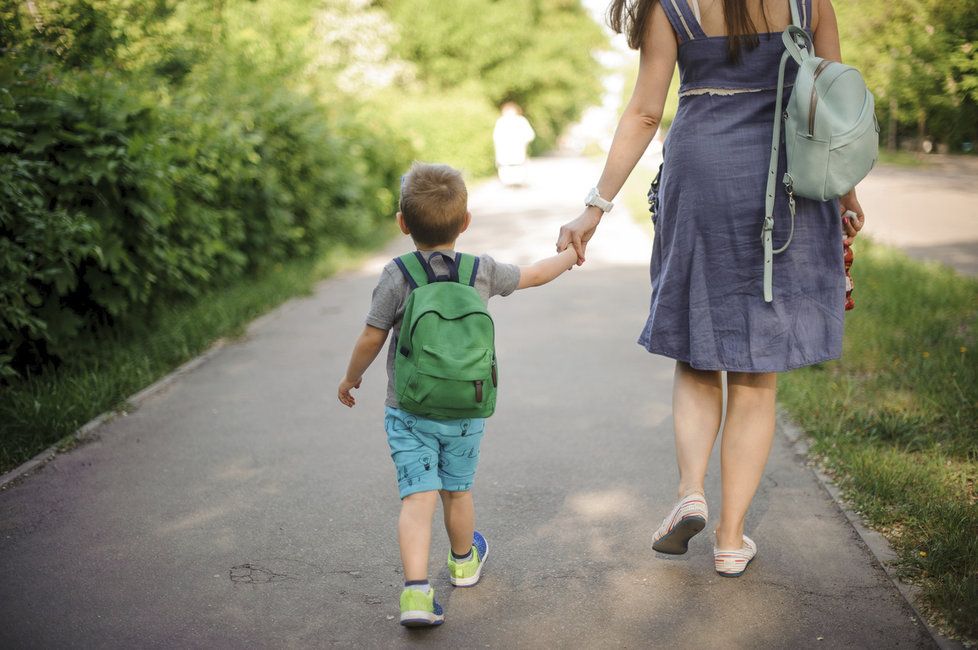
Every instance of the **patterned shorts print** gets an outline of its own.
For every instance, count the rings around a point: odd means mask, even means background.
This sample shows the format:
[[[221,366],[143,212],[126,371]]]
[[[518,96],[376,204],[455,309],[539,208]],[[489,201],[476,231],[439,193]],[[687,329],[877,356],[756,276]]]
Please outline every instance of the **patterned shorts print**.
[[[393,461],[397,472],[400,499],[414,493],[434,490],[465,491],[471,489],[479,459],[480,444],[485,430],[485,419],[479,418],[448,420],[435,420],[415,415],[393,407],[385,407],[385,427]]]

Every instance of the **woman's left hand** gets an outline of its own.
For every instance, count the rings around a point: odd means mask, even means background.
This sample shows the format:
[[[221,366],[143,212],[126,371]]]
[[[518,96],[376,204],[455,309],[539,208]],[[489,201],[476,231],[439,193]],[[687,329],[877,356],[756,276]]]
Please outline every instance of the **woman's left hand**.
[[[850,245],[858,233],[864,227],[865,221],[865,216],[856,196],[855,188],[840,198],[839,202],[840,206],[840,213],[843,215],[848,211],[855,213],[856,217],[847,217],[843,216],[843,230],[845,235],[845,244]]]
[[[578,254],[577,266],[582,266],[585,260],[585,252],[587,244],[593,235],[601,219],[602,211],[598,208],[592,206],[587,208],[574,220],[563,225],[560,229],[556,249],[558,253],[562,252],[571,245]]]

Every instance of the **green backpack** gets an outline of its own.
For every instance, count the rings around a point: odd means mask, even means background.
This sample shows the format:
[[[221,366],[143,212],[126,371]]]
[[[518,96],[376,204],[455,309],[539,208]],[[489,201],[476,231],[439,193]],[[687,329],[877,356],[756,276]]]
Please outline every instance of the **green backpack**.
[[[429,263],[419,251],[395,259],[411,289],[406,303],[398,340],[394,369],[395,390],[400,408],[420,416],[437,419],[483,418],[491,416],[495,407],[498,378],[494,344],[494,325],[483,300],[474,287],[479,261],[477,257],[458,253],[454,258],[439,252],[449,270],[449,276],[436,276]]]

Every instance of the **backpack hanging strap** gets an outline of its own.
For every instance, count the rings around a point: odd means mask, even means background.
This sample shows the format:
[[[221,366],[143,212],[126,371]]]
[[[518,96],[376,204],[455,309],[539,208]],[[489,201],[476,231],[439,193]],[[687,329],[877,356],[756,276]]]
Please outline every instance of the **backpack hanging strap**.
[[[761,235],[764,253],[763,270],[763,293],[765,302],[773,302],[773,256],[787,249],[792,240],[795,226],[796,205],[790,176],[786,173],[783,180],[788,194],[788,203],[791,222],[789,234],[786,242],[779,248],[775,250],[773,245],[774,213],[776,190],[776,179],[779,160],[783,106],[784,80],[786,65],[789,58],[793,58],[800,64],[803,57],[802,47],[806,53],[810,52],[811,38],[803,29],[796,0],[789,0],[793,22],[785,31],[782,36],[786,49],[781,58],[779,66],[770,160],[765,195],[765,213]]]

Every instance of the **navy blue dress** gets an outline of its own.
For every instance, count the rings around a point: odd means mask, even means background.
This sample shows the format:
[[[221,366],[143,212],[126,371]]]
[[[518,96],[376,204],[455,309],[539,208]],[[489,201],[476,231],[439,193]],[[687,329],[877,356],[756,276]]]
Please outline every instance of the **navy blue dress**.
[[[651,352],[689,363],[697,369],[754,372],[779,372],[840,357],[842,345],[845,289],[841,222],[837,201],[822,202],[798,198],[794,239],[788,249],[774,258],[773,303],[763,301],[763,252],[761,236],[766,178],[768,173],[779,61],[784,49],[780,33],[762,34],[757,49],[743,50],[740,64],[728,62],[726,37],[706,37],[686,0],[660,0],[679,38],[680,102],[665,144],[651,267],[652,293],[650,315],[638,342]],[[779,184],[775,215],[774,243],[777,248],[788,238],[790,219],[784,187]],[[810,30],[811,0],[797,0],[805,29]],[[785,101],[796,71],[790,60],[786,76]],[[779,179],[783,176],[785,166],[783,146]]]

